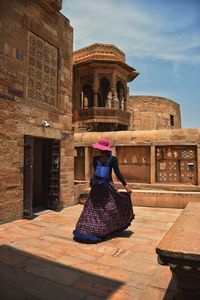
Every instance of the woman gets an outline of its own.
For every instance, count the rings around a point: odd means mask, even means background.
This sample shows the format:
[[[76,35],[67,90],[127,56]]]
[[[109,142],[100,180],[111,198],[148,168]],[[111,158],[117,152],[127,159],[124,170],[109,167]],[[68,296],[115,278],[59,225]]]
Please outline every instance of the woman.
[[[93,148],[100,150],[100,155],[93,157],[94,174],[91,180],[91,190],[88,201],[87,201],[76,225],[76,228],[73,232],[75,240],[81,242],[100,242],[111,234],[125,230],[130,224],[134,216],[130,195],[132,192],[121,174],[119,170],[117,157],[111,155],[112,150],[110,140],[106,139],[100,139],[98,142],[92,145]],[[112,176],[112,169],[118,178],[124,186],[127,192],[118,192],[113,183]]]

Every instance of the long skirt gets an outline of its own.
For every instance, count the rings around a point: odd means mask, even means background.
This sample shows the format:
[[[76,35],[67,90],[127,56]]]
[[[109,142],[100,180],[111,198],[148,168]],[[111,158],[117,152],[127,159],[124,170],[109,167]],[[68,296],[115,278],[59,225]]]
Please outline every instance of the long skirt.
[[[111,181],[108,186],[96,185],[92,186],[88,201],[86,203],[73,232],[75,241],[84,242],[99,242],[106,238],[113,233],[120,232],[124,230],[129,226],[134,218],[133,206],[131,201],[130,194],[126,192],[119,192]]]

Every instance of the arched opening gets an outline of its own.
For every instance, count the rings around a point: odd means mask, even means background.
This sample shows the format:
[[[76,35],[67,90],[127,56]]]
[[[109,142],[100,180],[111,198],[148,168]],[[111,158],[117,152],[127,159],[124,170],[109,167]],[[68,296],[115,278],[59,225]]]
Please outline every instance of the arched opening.
[[[104,78],[101,78],[100,82],[100,86],[99,91],[100,99],[99,106],[104,107],[108,106],[108,94],[110,91],[110,82],[107,78],[103,77]]]
[[[91,85],[87,84],[85,85],[84,85],[82,90],[81,97],[81,108],[85,109],[89,107],[93,107],[93,99],[94,95],[93,90]]]

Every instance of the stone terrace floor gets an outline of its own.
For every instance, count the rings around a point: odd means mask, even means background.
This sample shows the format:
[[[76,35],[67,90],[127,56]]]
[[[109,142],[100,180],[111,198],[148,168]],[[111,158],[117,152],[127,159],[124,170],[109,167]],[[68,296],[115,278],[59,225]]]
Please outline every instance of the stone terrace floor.
[[[51,211],[47,211],[32,220],[20,220],[5,224],[0,226],[0,300],[30,300],[34,299],[53,300],[74,300],[79,299],[96,300],[100,299],[121,300],[168,300],[172,299],[174,284],[171,278],[171,273],[168,267],[160,266],[157,262],[157,256],[155,252],[155,247],[180,214],[181,210],[177,209],[134,207],[136,217],[131,227],[123,233],[114,236],[108,240],[98,244],[80,244],[75,242],[72,237],[72,231],[83,207],[79,204],[65,209],[58,213]]]

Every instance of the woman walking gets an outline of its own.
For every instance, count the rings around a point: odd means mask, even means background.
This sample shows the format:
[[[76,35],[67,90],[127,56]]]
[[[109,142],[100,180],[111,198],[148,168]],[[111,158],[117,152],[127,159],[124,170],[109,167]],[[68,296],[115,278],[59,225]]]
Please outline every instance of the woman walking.
[[[93,157],[93,161],[94,173],[91,179],[91,190],[88,201],[86,203],[74,230],[73,232],[75,241],[90,243],[88,242],[100,242],[111,234],[114,233],[124,231],[131,223],[134,218],[133,210],[130,195],[132,191],[127,184],[120,172],[118,165],[118,161],[116,157],[111,155],[112,150],[110,140],[106,139],[101,139],[91,147],[100,151],[100,155]],[[112,171],[113,169],[117,177],[125,187],[126,192],[118,192],[113,183],[112,176]]]

